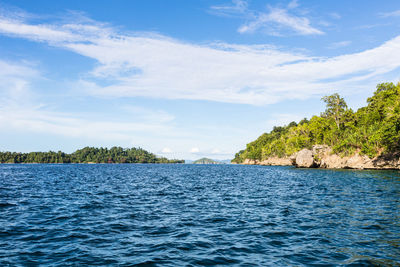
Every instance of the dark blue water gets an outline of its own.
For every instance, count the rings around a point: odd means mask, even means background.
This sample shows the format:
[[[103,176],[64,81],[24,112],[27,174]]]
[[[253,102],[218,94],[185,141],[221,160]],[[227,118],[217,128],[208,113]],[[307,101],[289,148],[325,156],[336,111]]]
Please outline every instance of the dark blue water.
[[[358,266],[400,266],[400,173],[395,171],[343,171],[296,169],[289,167],[276,167],[221,165],[0,165],[0,266],[70,265],[163,266],[203,266],[207,265],[270,266],[335,266],[339,265]]]

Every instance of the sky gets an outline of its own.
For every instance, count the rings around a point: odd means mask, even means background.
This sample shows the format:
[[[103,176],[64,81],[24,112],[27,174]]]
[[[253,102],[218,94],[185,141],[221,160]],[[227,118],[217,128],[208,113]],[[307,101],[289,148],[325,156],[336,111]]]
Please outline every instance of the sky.
[[[0,1],[0,151],[63,151],[69,153],[86,146],[105,147],[140,147],[163,157],[194,160],[204,156],[216,159],[230,159],[247,144],[274,127],[320,114],[325,109],[321,97],[338,92],[353,110],[365,105],[367,97],[371,96],[379,82],[400,82],[400,2],[396,0],[374,1],[362,0],[296,0],[283,1],[261,0],[200,0],[196,1],[170,0],[88,0],[84,1],[20,0]]]

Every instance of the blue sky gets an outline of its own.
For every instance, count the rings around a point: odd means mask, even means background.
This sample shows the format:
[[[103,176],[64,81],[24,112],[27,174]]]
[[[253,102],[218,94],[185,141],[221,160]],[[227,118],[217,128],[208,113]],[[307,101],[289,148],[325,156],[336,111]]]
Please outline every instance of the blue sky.
[[[148,0],[124,1],[42,1],[0,1],[0,140],[0,150],[23,151],[61,150],[71,152],[84,146],[104,146],[141,147],[162,156],[173,158],[194,159],[205,156],[218,159],[229,159],[249,142],[276,125],[281,125],[320,113],[325,108],[320,97],[337,92],[342,95],[353,109],[365,105],[365,101],[373,92],[377,83],[400,80],[400,1],[261,1],[257,0],[179,1]]]

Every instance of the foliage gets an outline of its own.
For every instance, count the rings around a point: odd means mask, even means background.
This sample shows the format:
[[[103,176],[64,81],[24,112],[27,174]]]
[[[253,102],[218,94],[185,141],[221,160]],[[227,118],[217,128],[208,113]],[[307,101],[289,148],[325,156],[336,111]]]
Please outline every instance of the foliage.
[[[310,120],[304,119],[298,123],[293,122],[286,126],[278,127],[274,127],[270,133],[264,133],[256,140],[246,145],[246,149],[238,152],[232,162],[241,163],[246,159],[263,160],[269,157],[276,156],[280,157],[289,156],[298,151],[304,148],[310,148],[314,145],[328,145],[332,148],[334,153],[341,155],[351,155],[357,152],[368,156],[372,158],[382,153],[400,151],[400,83],[396,85],[392,83],[383,83],[377,85],[377,89],[372,97],[367,99],[367,106],[360,108],[355,112],[347,107],[346,101],[337,94],[321,98],[326,104],[326,110],[319,116],[313,116]]]
[[[328,96],[323,97],[322,99],[326,104],[326,111],[321,114],[323,116],[329,118],[333,118],[339,130],[341,120],[347,110],[347,105],[344,99],[339,96],[339,94],[335,93],[334,95]]]
[[[196,160],[192,163],[195,164],[224,164],[221,162],[217,161],[207,158],[203,158]]]
[[[184,163],[184,160],[171,160],[161,157],[161,158],[140,148],[131,148],[125,149],[120,147],[104,148],[85,147],[76,151],[72,154],[68,154],[60,151],[56,152],[51,151],[47,152],[32,152],[28,153],[8,152],[0,152],[0,162],[3,163]]]

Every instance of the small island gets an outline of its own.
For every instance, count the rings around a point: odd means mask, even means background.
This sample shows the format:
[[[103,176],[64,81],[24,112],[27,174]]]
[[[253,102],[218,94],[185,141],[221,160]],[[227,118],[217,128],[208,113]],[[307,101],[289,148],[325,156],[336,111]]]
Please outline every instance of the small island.
[[[224,164],[223,162],[217,161],[207,158],[203,158],[199,159],[193,162],[192,164]]]
[[[78,150],[70,154],[59,151],[57,152],[52,151],[46,152],[31,152],[27,153],[11,152],[0,152],[0,163],[184,163],[184,160],[172,160],[162,157],[158,157],[154,154],[140,148],[131,148],[113,147],[109,149],[101,147],[100,148],[90,147],[86,147]]]
[[[355,113],[350,107],[349,109],[344,99],[337,94],[321,98],[326,104],[326,110],[318,116],[314,116],[309,120],[305,118],[298,123],[292,122],[282,127],[274,127],[271,132],[262,134],[258,139],[248,144],[245,149],[238,152],[232,162],[236,164],[281,165],[294,165],[298,167],[315,168],[326,168],[339,169],[343,168],[360,169],[400,169],[400,82],[396,85],[391,83],[378,84],[373,96],[367,99],[367,106],[359,108]]]

